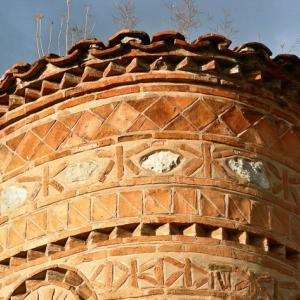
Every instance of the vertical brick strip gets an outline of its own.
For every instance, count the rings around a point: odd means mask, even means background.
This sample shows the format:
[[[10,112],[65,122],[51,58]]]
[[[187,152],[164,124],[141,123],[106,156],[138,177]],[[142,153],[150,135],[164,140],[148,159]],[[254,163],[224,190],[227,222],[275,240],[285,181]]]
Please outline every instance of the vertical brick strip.
[[[45,166],[47,167],[44,167],[43,172],[43,196],[45,196],[45,197],[49,195],[49,166]]]
[[[192,282],[191,267],[191,263],[190,259],[185,259],[185,264],[184,271],[185,275],[184,273],[185,283],[186,287],[190,287],[194,284]]]
[[[138,261],[134,260],[132,261],[131,262],[131,286],[135,288],[138,288],[138,284],[137,271],[137,262]]]
[[[287,201],[288,201],[289,193],[289,189],[288,191],[289,185],[288,178],[288,174],[287,170],[284,170],[283,173],[283,186],[284,200]]]
[[[116,149],[116,154],[117,170],[117,175],[118,179],[120,179],[122,178],[124,173],[123,160],[123,146],[117,146]]]
[[[157,262],[155,268],[155,272],[157,280],[157,285],[161,286],[164,285],[164,278],[163,265],[164,263],[163,258],[159,258]]]
[[[202,146],[203,158],[203,163],[204,167],[203,168],[204,177],[207,178],[211,178],[211,160],[210,145],[206,143],[205,142]]]
[[[105,281],[105,287],[109,289],[112,288],[113,280],[113,264],[112,262],[108,262],[106,266]]]

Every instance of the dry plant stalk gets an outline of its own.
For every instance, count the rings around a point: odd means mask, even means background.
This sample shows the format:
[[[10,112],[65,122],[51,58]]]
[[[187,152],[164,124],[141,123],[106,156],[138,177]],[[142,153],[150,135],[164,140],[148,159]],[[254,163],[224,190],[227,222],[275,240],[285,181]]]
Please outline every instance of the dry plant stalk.
[[[181,0],[180,4],[176,5],[174,1],[170,2],[165,2],[166,7],[169,11],[171,21],[179,32],[181,32],[189,41],[192,30],[197,30],[201,25],[201,17],[202,13],[199,7],[194,0]]]
[[[47,48],[47,52],[50,53],[53,39],[57,39],[57,46],[56,44],[58,54],[60,55],[64,54],[64,49],[66,54],[71,44],[72,44],[81,39],[85,39],[90,37],[94,30],[95,26],[95,22],[91,24],[90,20],[91,16],[90,11],[91,11],[90,6],[86,6],[84,12],[84,18],[82,26],[75,25],[71,26],[71,4],[72,0],[65,0],[66,6],[66,11],[65,15],[61,18],[60,25],[57,37],[53,37],[53,29],[54,23],[52,20],[49,24],[48,43]],[[35,24],[36,28],[35,33],[35,41],[38,58],[44,55],[44,51],[42,41],[42,20],[45,16],[41,14],[35,15]]]
[[[115,4],[116,13],[113,17],[115,23],[119,30],[125,28],[129,29],[135,29],[138,23],[138,19],[135,12],[135,6],[133,0],[123,0],[118,3]]]
[[[42,14],[38,14],[34,16],[36,17],[35,18],[36,28],[35,37],[37,53],[38,57],[40,57],[45,54],[44,53],[42,42],[42,20],[44,17],[44,15]]]
[[[222,17],[215,26],[211,27],[210,29],[215,33],[221,34],[230,39],[233,39],[238,32],[234,25],[231,14],[227,10],[223,10],[222,15]],[[211,21],[213,21],[213,17],[210,17]]]

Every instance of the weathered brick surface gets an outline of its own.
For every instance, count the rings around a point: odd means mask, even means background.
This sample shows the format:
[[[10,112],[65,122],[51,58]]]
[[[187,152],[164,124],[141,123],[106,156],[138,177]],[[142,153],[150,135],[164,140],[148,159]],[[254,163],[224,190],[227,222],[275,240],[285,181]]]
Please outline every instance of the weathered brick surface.
[[[36,73],[34,68],[8,73],[0,84],[0,99],[7,108],[0,119],[0,299],[181,299],[298,300],[300,291],[299,266],[300,236],[300,162],[299,105],[293,92],[281,88],[279,105],[277,81],[283,80],[286,86],[298,88],[294,71],[288,68],[289,76],[284,73],[287,57],[276,58],[271,66],[261,58],[270,55],[267,48],[259,44],[243,46],[235,50],[225,49],[229,41],[220,36],[203,36],[192,44],[186,43],[180,34],[172,32],[157,33],[150,44],[146,33],[124,31],[111,38],[107,48],[99,41],[83,41],[73,47],[65,58],[45,58],[44,63],[52,66]],[[205,47],[206,58],[201,57],[201,47]]]

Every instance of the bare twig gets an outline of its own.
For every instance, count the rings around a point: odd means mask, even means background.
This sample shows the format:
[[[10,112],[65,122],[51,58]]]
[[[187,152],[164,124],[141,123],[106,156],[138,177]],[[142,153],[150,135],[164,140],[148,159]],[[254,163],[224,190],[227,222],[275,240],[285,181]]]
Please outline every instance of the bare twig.
[[[70,6],[71,0],[66,0],[67,11],[66,18],[66,23],[65,40],[65,52],[67,53],[69,45],[69,39],[68,41],[69,36],[69,32],[70,18]]]
[[[96,23],[95,21],[91,27],[91,30],[89,32],[89,36],[92,36],[93,33],[95,28]]]
[[[42,40],[42,20],[44,17],[44,15],[40,15],[39,24],[40,24],[39,29],[39,42],[42,56],[43,54],[44,56],[44,52]]]
[[[88,6],[86,6],[85,11],[85,17],[84,32],[84,39],[86,39],[88,34],[88,23],[90,7]]]
[[[64,17],[61,18],[61,19],[59,32],[57,38],[57,44],[58,50],[58,54],[61,55],[61,46],[60,41],[61,43],[61,38],[63,27],[64,21]]]
[[[178,31],[185,35],[187,39],[190,39],[191,34],[192,30],[197,30],[201,25],[201,18],[202,12],[199,7],[194,0],[181,0],[180,4],[176,5],[173,1],[169,2],[165,2],[165,5],[169,11],[171,21],[175,26]]]
[[[52,20],[49,25],[49,39],[48,44],[47,53],[51,53],[50,52],[52,41],[52,36],[53,26],[54,22]]]
[[[84,13],[84,20],[81,26],[71,24],[71,6],[72,0],[64,0],[66,4],[66,12],[65,16],[61,17],[59,29],[57,36],[58,37],[54,36],[54,23],[52,20],[49,24],[48,40],[47,41],[46,49],[49,54],[53,45],[53,40],[57,39],[57,51],[59,55],[63,55],[65,49],[66,54],[70,45],[79,40],[83,38],[87,38],[91,35],[94,30],[96,22],[90,22],[90,18],[91,16],[90,12],[91,10],[90,6],[86,6]],[[35,39],[36,49],[38,57],[44,55],[44,52],[42,40],[42,20],[45,16],[41,14],[37,14],[34,18],[35,22]],[[93,25],[90,27],[91,23]]]
[[[118,3],[115,4],[116,12],[116,13],[113,17],[115,23],[118,28],[120,29],[124,28],[131,29],[137,28],[136,27],[138,23],[138,19],[135,12],[135,6],[133,0],[123,0]]]
[[[238,31],[234,26],[233,22],[232,17],[229,11],[225,10],[223,10],[222,18],[212,27],[210,28],[213,32],[224,35],[225,36],[230,39],[234,38]],[[213,16],[211,20],[213,21]]]
[[[41,14],[37,14],[36,16],[35,14],[36,30],[35,35],[36,45],[37,53],[38,57],[40,57],[45,54],[44,53],[42,44],[41,31],[41,26],[42,20],[44,16]]]
[[[38,33],[39,35],[39,25],[38,16],[40,15],[35,15],[35,39],[37,54],[38,57],[42,56],[40,55],[39,40]]]

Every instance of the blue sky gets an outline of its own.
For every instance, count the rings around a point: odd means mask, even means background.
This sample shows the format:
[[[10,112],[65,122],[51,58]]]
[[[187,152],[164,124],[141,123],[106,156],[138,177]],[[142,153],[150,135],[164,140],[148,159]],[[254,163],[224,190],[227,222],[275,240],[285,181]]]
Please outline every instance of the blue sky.
[[[233,39],[233,46],[250,41],[260,41],[267,45],[275,55],[282,51],[280,45],[285,44],[284,52],[288,52],[292,46],[292,53],[300,55],[300,45],[295,45],[295,41],[300,37],[300,0],[194,0],[203,12],[202,19],[202,26],[196,31],[192,33],[192,39],[201,34],[210,32],[214,25],[205,17],[210,14],[215,22],[222,18],[224,9],[230,13],[234,26],[238,30]],[[1,5],[0,12],[0,38],[1,42],[0,53],[0,74],[17,62],[32,62],[37,59],[35,44],[35,31],[34,16],[41,13],[44,15],[42,27],[45,48],[46,48],[49,24],[52,20],[54,24],[53,35],[55,41],[57,36],[61,17],[66,13],[65,0],[0,0]],[[83,23],[84,7],[89,4],[92,13],[91,20],[96,23],[93,36],[106,42],[107,38],[117,31],[112,16],[115,12],[113,4],[120,0],[72,0],[71,7],[71,23],[80,25]],[[135,0],[136,13],[140,21],[137,28],[151,34],[155,32],[173,28],[163,0]],[[57,52],[54,46],[51,52]]]

